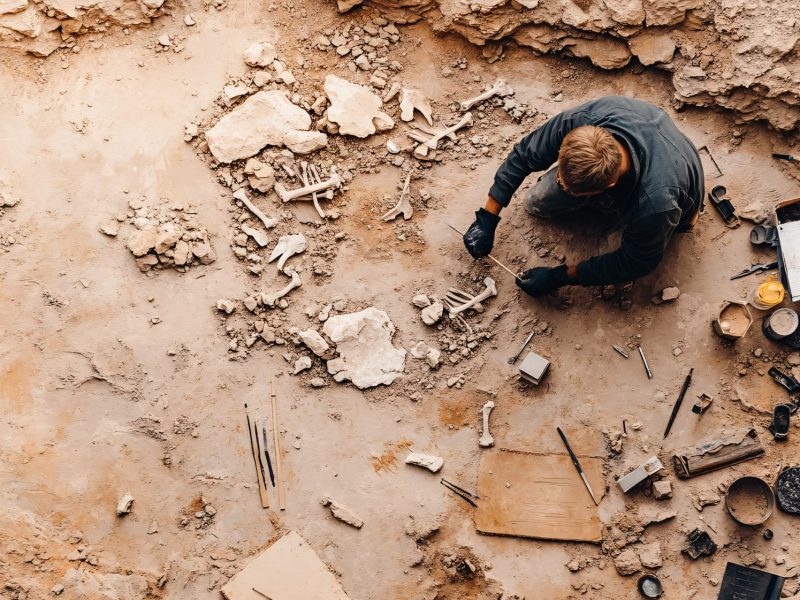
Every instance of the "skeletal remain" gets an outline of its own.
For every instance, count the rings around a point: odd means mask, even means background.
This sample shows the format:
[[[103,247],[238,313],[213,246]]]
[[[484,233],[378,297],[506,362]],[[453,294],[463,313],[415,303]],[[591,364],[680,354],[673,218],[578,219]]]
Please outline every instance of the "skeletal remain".
[[[432,127],[423,124],[418,122],[414,122],[410,125],[418,130],[428,134],[432,136],[436,134],[443,130]],[[445,136],[454,141],[457,139],[455,132],[450,132]]]
[[[396,96],[400,92],[401,86],[397,83],[392,83],[390,87],[384,95],[382,99],[383,103],[386,104]]]
[[[293,234],[280,237],[267,262],[271,262],[280,256],[277,266],[279,272],[284,272],[284,266],[286,262],[291,256],[303,252],[306,248],[306,237],[302,234]]]
[[[482,408],[482,421],[483,423],[482,434],[479,440],[479,446],[483,448],[494,446],[494,439],[489,430],[489,418],[491,413],[495,406],[494,401],[487,401]]]
[[[249,200],[243,188],[241,188],[233,193],[233,197],[236,199],[241,201],[250,211],[254,215],[262,222],[266,229],[274,228],[278,224],[278,220],[273,218],[269,218]]]
[[[485,290],[476,296],[471,300],[461,305],[449,310],[449,315],[452,319],[456,315],[491,297],[497,295],[497,290],[495,282],[491,277],[487,277],[483,280],[486,286]]]
[[[396,206],[395,206],[381,217],[383,221],[388,221],[393,220],[402,213],[404,220],[410,219],[413,214],[413,207],[410,201],[410,194],[409,190],[410,186],[411,172],[408,172],[401,194],[400,199]]]
[[[332,168],[329,179],[311,185],[307,185],[297,189],[289,191],[282,184],[276,183],[274,188],[284,203],[301,197],[332,188],[340,188],[342,185],[342,180],[334,168]]]
[[[300,277],[294,270],[286,273],[291,276],[291,282],[281,290],[271,293],[261,292],[261,300],[263,305],[269,307],[274,307],[279,299],[281,299],[294,289],[299,287],[303,284]]]
[[[432,126],[432,120],[431,115],[432,109],[429,101],[421,91],[415,88],[403,88],[401,92],[400,104],[401,112],[401,119],[407,122],[413,119],[415,110],[419,112],[424,117],[428,124]]]
[[[461,315],[455,315],[455,319],[472,335],[473,331],[471,327]],[[458,305],[458,303],[455,303],[446,297],[443,300],[444,305],[450,310],[451,309]]]
[[[454,307],[474,299],[474,295],[468,293],[456,288],[449,288],[445,296],[445,297]],[[484,310],[483,304],[479,302],[470,307],[477,312],[482,313]]]
[[[302,176],[302,180],[305,187],[309,186],[309,165],[307,161],[301,161]],[[312,201],[316,211],[322,219],[325,219],[325,214],[322,210],[318,202],[317,192],[316,191],[312,193]],[[312,172],[311,177],[311,183],[318,183],[318,181],[314,179],[314,175]]]
[[[472,107],[489,98],[496,96],[506,97],[514,94],[514,90],[509,86],[505,80],[501,79],[497,79],[494,83],[492,87],[476,97],[460,102],[460,109],[463,111],[467,111]]]
[[[443,458],[438,456],[411,452],[405,459],[405,463],[425,468],[434,473],[438,472],[443,467]]]
[[[363,520],[356,516],[353,512],[339,504],[328,496],[324,496],[321,500],[322,506],[330,508],[331,513],[334,517],[355,528],[360,529],[364,524]]]
[[[320,183],[322,180],[320,173],[316,165],[312,164],[310,166],[310,170],[316,183]],[[328,201],[333,200],[334,192],[332,188],[330,188],[325,191],[325,197]]]
[[[416,158],[426,158],[430,150],[436,150],[439,141],[450,134],[462,128],[473,124],[473,118],[471,113],[467,112],[458,123],[447,129],[439,131],[435,135],[425,142],[416,147],[413,154]]]

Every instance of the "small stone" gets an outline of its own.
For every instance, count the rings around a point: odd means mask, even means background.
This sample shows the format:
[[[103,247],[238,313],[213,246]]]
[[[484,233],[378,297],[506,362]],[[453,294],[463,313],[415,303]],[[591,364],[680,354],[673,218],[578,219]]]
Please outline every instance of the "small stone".
[[[122,516],[127,514],[131,512],[132,504],[134,500],[133,496],[129,494],[126,494],[119,499],[116,509],[117,516]]]
[[[681,355],[683,351],[680,347],[675,347],[672,352],[675,357],[676,355],[676,357]]]
[[[638,547],[638,555],[642,565],[647,568],[660,568],[663,564],[661,553],[661,544],[658,542],[654,542],[649,544],[644,544]]]
[[[103,222],[103,224],[100,227],[100,231],[106,235],[113,237],[117,236],[119,229],[119,223],[114,220]]]
[[[680,292],[679,288],[675,287],[667,287],[662,290],[661,297],[662,301],[666,302],[676,300],[680,296]]]
[[[642,566],[636,553],[632,549],[628,549],[621,552],[614,560],[614,564],[617,571],[620,575],[626,576],[631,575],[640,571]]]
[[[250,45],[245,51],[243,57],[246,64],[251,67],[266,67],[273,63],[276,57],[276,51],[274,46],[270,43],[255,43]]]
[[[63,592],[65,588],[64,585],[59,583],[59,584],[54,585],[51,589],[51,593],[55,595],[59,595]]]
[[[216,305],[217,309],[229,315],[235,310],[235,302],[229,299],[225,298],[218,300]]]
[[[158,39],[158,43],[163,47],[170,47],[172,46],[172,42],[169,35],[167,34],[162,34]]]
[[[158,525],[156,521],[154,521],[150,523],[150,524],[147,531],[147,534],[154,534],[158,532]]]
[[[672,493],[671,482],[668,480],[661,480],[653,482],[653,488],[654,498],[657,500],[663,500],[668,499],[672,497]]]
[[[791,366],[800,366],[800,353],[798,352],[792,352],[787,358],[787,364]]]
[[[437,456],[412,452],[406,457],[405,462],[407,464],[413,465],[425,468],[434,473],[438,472],[443,467],[443,458]]]
[[[320,377],[314,377],[316,378],[312,378],[309,382],[312,387],[319,388],[324,387],[326,384],[324,379]]]
[[[412,299],[412,304],[418,308],[422,309],[430,306],[431,302],[427,295],[423,294],[417,294]]]
[[[294,364],[294,370],[292,374],[295,375],[299,374],[301,372],[311,368],[312,364],[311,358],[307,356],[302,356],[296,360]]]
[[[194,18],[191,14],[188,14],[184,16],[184,22],[185,26],[190,27],[195,25],[196,24],[196,20]]]
[[[443,314],[444,308],[443,304],[438,301],[423,309],[420,314],[422,320],[426,325],[433,326],[441,320]]]

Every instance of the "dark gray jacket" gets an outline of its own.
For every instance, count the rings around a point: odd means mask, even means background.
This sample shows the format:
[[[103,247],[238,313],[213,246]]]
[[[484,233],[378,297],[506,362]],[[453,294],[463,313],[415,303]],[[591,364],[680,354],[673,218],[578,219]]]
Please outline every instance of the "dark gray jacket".
[[[646,102],[626,97],[610,96],[597,99],[568,110],[552,118],[520,141],[497,171],[490,195],[502,205],[507,207],[513,194],[529,174],[546,169],[556,162],[562,140],[569,131],[584,124],[606,128],[630,150],[634,173],[625,198],[618,199],[624,206],[618,207],[624,216],[624,231],[620,248],[613,252],[586,260],[577,266],[578,283],[585,286],[618,283],[634,280],[652,271],[662,259],[666,246],[674,231],[685,227],[703,202],[704,188],[703,168],[697,151],[689,139],[681,133],[664,111]]]

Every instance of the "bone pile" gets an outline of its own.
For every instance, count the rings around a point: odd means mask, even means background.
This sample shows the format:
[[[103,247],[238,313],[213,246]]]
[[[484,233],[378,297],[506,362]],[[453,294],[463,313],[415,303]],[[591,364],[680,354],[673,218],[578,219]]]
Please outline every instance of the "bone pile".
[[[180,201],[162,199],[159,204],[147,203],[143,198],[132,198],[128,204],[129,209],[127,213],[121,214],[101,225],[101,231],[111,237],[117,236],[121,224],[127,224],[131,226],[126,238],[126,245],[135,258],[138,267],[143,272],[151,270],[171,267],[183,272],[196,265],[206,265],[216,261],[216,255],[210,242],[208,230],[197,221],[197,209]]]

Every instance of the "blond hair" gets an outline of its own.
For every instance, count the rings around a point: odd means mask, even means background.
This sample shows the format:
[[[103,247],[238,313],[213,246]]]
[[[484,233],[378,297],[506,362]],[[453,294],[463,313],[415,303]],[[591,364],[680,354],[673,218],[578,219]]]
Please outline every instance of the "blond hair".
[[[607,188],[616,181],[622,161],[622,157],[618,144],[610,132],[604,128],[593,126],[580,126],[569,132],[564,138],[560,147],[558,162],[558,173],[565,190],[574,193],[584,193],[599,192]]]

